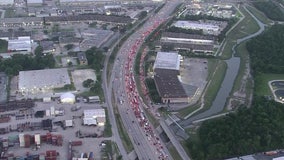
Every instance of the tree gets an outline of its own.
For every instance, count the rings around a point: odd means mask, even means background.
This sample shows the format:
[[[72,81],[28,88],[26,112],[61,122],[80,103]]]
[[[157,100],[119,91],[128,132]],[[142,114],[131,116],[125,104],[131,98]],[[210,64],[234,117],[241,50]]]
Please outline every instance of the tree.
[[[74,46],[74,44],[68,44],[63,47],[67,50],[68,50],[72,49]]]
[[[94,84],[94,80],[92,79],[88,79],[84,81],[83,81],[82,85],[83,83],[83,87],[88,88],[92,87]]]
[[[40,45],[36,47],[34,51],[34,52],[36,56],[43,56],[43,47]]]

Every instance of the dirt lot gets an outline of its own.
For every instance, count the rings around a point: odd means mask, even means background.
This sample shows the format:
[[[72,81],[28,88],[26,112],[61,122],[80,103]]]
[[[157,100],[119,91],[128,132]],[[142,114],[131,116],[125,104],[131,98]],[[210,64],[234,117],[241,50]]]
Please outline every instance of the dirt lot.
[[[84,88],[82,84],[83,82],[84,81],[88,79],[94,79],[92,80],[96,81],[96,76],[94,70],[90,69],[83,69],[81,70],[76,70],[72,72],[71,73],[72,77],[75,87],[78,92],[83,92],[89,90],[88,88]]]

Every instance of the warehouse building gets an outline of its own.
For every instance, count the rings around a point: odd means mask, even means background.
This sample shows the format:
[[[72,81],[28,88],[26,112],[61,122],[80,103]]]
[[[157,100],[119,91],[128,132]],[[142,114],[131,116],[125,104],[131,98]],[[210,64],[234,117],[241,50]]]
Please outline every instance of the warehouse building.
[[[14,4],[14,0],[1,0],[0,3],[0,5],[13,5]]]
[[[30,6],[41,6],[43,4],[43,0],[27,0],[27,5]]]
[[[189,97],[186,92],[182,84],[179,79],[179,72],[180,66],[181,56],[176,53],[172,52],[158,52],[154,65],[154,80],[159,94],[161,98],[163,103],[188,103],[189,101]]]
[[[24,51],[31,52],[31,40],[30,36],[25,36],[21,37],[13,38],[5,37],[1,37],[0,39],[8,41],[8,46],[7,50],[10,52],[17,51]]]
[[[84,110],[83,124],[86,125],[93,125],[104,126],[106,121],[105,109],[104,111],[104,109],[92,109],[88,110]]]
[[[18,88],[19,92],[23,93],[30,93],[47,92],[55,88],[58,88],[63,87],[68,84],[71,84],[70,78],[68,74],[67,68],[61,68],[57,69],[47,69],[41,70],[21,71],[19,73]]]
[[[219,26],[223,24],[220,24],[207,22],[193,21],[177,21],[172,25],[175,27],[187,29],[196,30],[202,30],[204,34],[217,35],[221,32],[223,28]]]
[[[166,48],[170,46],[171,47],[176,50],[186,50],[190,51],[194,53],[212,55],[214,51],[214,44],[215,40],[213,36],[206,35],[188,34],[182,33],[168,32],[164,32],[160,40],[160,43],[157,43],[156,47]]]

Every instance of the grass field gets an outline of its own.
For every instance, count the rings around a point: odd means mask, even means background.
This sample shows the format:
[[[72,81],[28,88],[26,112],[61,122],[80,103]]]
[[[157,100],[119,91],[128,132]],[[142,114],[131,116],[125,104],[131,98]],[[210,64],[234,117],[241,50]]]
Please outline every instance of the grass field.
[[[7,8],[5,12],[4,18],[11,18],[15,17],[15,12],[13,8]]]
[[[268,18],[267,18],[265,14],[258,10],[254,7],[252,6],[248,6],[247,9],[258,19],[263,23],[265,24],[269,24],[273,22],[273,21]]]
[[[180,156],[178,152],[175,147],[171,144],[170,143],[167,147],[170,153],[174,159],[175,160],[183,160]]]
[[[248,12],[247,13],[243,7],[239,7],[240,11],[244,14],[245,18],[229,33],[228,34],[226,38],[227,42],[224,48],[221,58],[224,59],[229,59],[232,55],[232,48],[235,43],[236,43],[237,39],[239,39],[246,36],[258,31],[259,27],[256,22],[250,15]]]
[[[259,96],[268,95],[272,95],[272,94],[268,85],[268,82],[272,80],[284,80],[284,74],[267,74],[261,73],[263,74],[259,74],[256,78],[255,76],[255,94]]]

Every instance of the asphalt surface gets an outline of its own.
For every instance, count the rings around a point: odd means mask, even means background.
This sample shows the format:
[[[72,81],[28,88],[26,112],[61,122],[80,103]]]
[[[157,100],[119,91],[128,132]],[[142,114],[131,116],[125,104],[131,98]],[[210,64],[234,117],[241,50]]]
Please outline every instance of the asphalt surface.
[[[151,124],[147,120],[141,127],[141,119],[147,119],[141,110],[143,108],[142,103],[136,101],[141,99],[137,94],[136,86],[133,77],[134,60],[137,52],[139,48],[148,34],[152,32],[155,28],[169,17],[169,15],[181,1],[174,0],[176,1],[167,1],[165,6],[157,13],[150,17],[147,22],[144,23],[143,26],[136,30],[124,43],[118,53],[116,61],[115,61],[111,75],[110,82],[106,89],[107,102],[110,109],[112,105],[111,101],[112,89],[114,94],[114,98],[117,102],[118,109],[124,125],[127,130],[136,152],[140,160],[159,159],[171,159],[165,146],[157,137],[155,132]],[[113,135],[117,141],[120,150],[122,145],[117,132]],[[123,159],[128,159],[123,148],[121,154],[123,157]],[[112,124],[113,131],[117,131],[117,126]],[[134,86],[133,91],[128,90],[129,85]],[[133,113],[138,110],[141,116]],[[133,104],[133,99],[135,99],[137,104]],[[111,122],[116,120],[111,118]],[[109,110],[113,113],[113,109]]]

